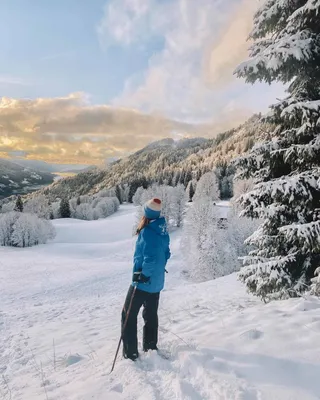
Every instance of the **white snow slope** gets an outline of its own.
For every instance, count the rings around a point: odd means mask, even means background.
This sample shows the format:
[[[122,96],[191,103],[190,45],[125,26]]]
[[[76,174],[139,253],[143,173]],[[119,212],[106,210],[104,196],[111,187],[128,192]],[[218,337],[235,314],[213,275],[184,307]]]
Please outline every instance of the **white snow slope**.
[[[247,295],[235,275],[202,284],[188,284],[183,277],[183,260],[179,249],[180,231],[172,235],[172,259],[168,266],[167,285],[161,296],[160,317],[160,346],[169,357],[168,361],[153,353],[144,355],[135,363],[119,358],[114,372],[109,375],[120,332],[120,313],[130,280],[134,239],[131,235],[135,209],[124,205],[119,212],[105,220],[91,221],[55,220],[58,235],[53,243],[28,249],[0,248],[0,400],[121,400],[169,400],[173,399],[252,400],[309,400],[320,399],[320,300],[313,298],[303,298],[266,305]]]

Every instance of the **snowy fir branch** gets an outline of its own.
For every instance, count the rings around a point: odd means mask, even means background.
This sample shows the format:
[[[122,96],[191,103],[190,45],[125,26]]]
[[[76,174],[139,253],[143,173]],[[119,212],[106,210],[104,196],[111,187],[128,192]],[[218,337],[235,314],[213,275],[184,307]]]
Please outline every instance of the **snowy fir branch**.
[[[274,299],[291,297],[289,291],[292,286],[292,282],[289,274],[286,272],[295,261],[295,255],[289,255],[285,257],[276,257],[264,262],[260,262],[254,263],[257,261],[255,258],[245,257],[245,262],[248,263],[247,267],[242,269],[239,274],[239,279],[243,281],[251,291],[255,292],[259,296],[266,301]]]
[[[293,224],[286,226],[280,227],[279,231],[286,236],[286,240],[296,243],[296,246],[299,251],[306,254],[313,253],[320,253],[320,221],[316,221],[311,223],[303,224]]]
[[[266,0],[260,7],[257,11],[254,16],[254,26],[251,32],[249,37],[252,39],[258,39],[264,37],[268,34],[271,34],[282,30],[286,25],[287,21],[289,17],[295,10],[300,1],[298,0]]]

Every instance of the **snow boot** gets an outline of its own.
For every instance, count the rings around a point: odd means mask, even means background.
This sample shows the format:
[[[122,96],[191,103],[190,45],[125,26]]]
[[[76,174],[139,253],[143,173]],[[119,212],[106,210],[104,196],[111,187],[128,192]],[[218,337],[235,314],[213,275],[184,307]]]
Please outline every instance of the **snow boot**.
[[[123,353],[123,357],[126,359],[131,359],[129,360],[136,361],[139,357],[139,353],[134,353],[129,355],[125,353]]]

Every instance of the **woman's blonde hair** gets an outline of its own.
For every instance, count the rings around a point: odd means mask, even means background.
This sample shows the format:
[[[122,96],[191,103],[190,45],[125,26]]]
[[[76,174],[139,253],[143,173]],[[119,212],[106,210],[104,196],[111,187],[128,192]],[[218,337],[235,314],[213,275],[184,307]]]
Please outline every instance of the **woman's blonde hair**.
[[[150,223],[150,219],[149,219],[144,216],[143,216],[140,221],[136,231],[136,234],[139,235],[142,230]]]

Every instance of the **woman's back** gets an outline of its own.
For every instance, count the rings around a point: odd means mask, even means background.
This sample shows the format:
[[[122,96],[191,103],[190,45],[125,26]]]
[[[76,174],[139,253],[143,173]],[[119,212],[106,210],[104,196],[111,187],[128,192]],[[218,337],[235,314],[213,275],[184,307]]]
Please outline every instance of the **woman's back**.
[[[141,271],[146,276],[151,278],[149,284],[139,284],[137,288],[152,293],[160,292],[164,288],[165,268],[166,264],[170,256],[170,252],[169,248],[170,242],[169,236],[167,230],[166,222],[164,218],[159,218],[152,221],[142,229],[138,237],[136,245],[136,249],[134,257],[134,272],[138,272]]]

